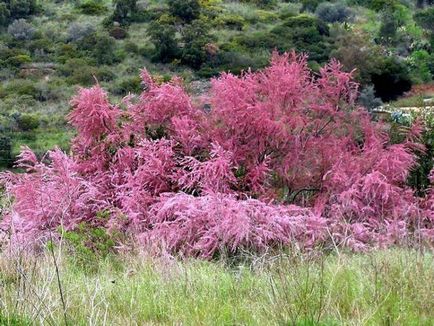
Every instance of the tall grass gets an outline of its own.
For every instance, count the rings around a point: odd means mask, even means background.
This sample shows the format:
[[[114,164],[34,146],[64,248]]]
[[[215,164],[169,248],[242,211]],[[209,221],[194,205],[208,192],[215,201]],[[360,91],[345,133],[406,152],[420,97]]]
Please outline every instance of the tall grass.
[[[99,268],[93,272],[76,264],[74,256],[56,255],[60,269],[61,286],[64,294],[68,324],[77,325],[282,325],[434,325],[434,262],[432,253],[417,252],[413,250],[394,249],[364,254],[346,254],[315,257],[301,255],[258,258],[249,263],[229,265],[223,262],[181,261],[170,258],[153,258],[129,255],[93,262]],[[0,259],[0,325],[24,325],[31,324],[64,325],[63,310],[52,257],[48,254],[37,257],[30,255],[20,255],[8,256],[4,253]]]

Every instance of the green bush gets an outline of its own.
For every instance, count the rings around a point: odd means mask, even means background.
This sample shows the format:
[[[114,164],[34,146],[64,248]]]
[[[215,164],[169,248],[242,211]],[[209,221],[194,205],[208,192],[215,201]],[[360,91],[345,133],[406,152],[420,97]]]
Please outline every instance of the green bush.
[[[107,8],[100,2],[102,1],[95,1],[89,0],[85,2],[78,5],[78,10],[79,8],[80,12],[86,15],[101,15],[107,12]]]
[[[139,54],[139,48],[136,43],[130,41],[126,41],[124,44],[124,50],[129,53]]]
[[[0,98],[2,98],[10,96],[16,96],[27,95],[36,98],[37,94],[37,90],[34,83],[32,81],[25,79],[14,79],[3,85],[0,89]]]
[[[11,154],[12,148],[11,141],[10,137],[4,136],[0,136],[0,166],[8,166],[11,164],[12,160],[12,152]]]
[[[112,89],[112,93],[123,96],[128,94],[129,93],[133,93],[137,94],[141,92],[142,90],[142,82],[140,77],[139,76],[135,76],[133,77],[127,77],[120,80]]]
[[[122,24],[126,24],[130,22],[131,21],[134,14],[137,10],[137,0],[115,0],[113,1],[115,8],[112,17],[110,17],[109,21],[114,21],[118,22]]]
[[[74,265],[80,268],[93,272],[97,269],[100,261],[115,252],[115,245],[117,240],[119,240],[120,235],[115,232],[111,234],[104,227],[94,226],[84,222],[80,222],[74,230],[68,230],[60,229],[59,232],[69,246],[69,250],[73,251]],[[105,211],[97,213],[97,218],[104,222],[109,217],[110,213]]]
[[[394,100],[405,92],[411,90],[412,83],[408,67],[398,59],[394,57],[386,57],[378,68],[378,71],[372,74],[372,81],[375,87],[376,96],[381,98],[384,101]]]
[[[101,35],[96,38],[96,42],[93,48],[93,54],[98,64],[106,64],[110,65],[118,61],[115,55],[115,51],[116,45],[114,38],[107,35]]]
[[[21,67],[24,64],[33,62],[29,55],[21,54],[19,55],[8,58],[5,62],[6,65],[10,67],[17,68]]]
[[[169,22],[163,19],[161,19],[165,17],[159,19],[152,22],[149,26],[147,30],[150,36],[152,42],[155,48],[153,52],[152,59],[163,63],[167,63],[178,57],[180,51],[177,42],[175,38],[176,32],[176,27]]]
[[[198,69],[207,58],[207,53],[205,47],[206,45],[215,41],[215,38],[210,36],[209,31],[209,26],[205,23],[199,20],[195,20],[192,24],[185,27],[182,32],[182,41],[184,44],[182,51],[181,58],[182,62],[190,66],[195,69]]]
[[[198,0],[168,0],[169,10],[170,14],[181,19],[186,22],[190,22],[198,18],[200,14],[201,8],[200,4]]]
[[[29,40],[33,38],[36,32],[35,28],[24,19],[18,19],[8,26],[8,32],[14,39],[19,40]]]
[[[429,66],[431,58],[431,55],[425,50],[419,50],[414,52],[413,52],[409,58],[409,64],[411,71],[410,70],[411,77],[414,83],[429,83],[432,79],[432,73]]]
[[[38,128],[40,124],[40,121],[38,116],[34,114],[30,114],[24,113],[19,115],[16,119],[17,124],[18,128],[22,131],[30,131],[34,130]]]
[[[223,15],[218,15],[216,19],[215,20],[215,24],[218,26],[236,30],[240,31],[244,29],[247,24],[246,20],[241,16],[240,15],[232,14],[221,14]]]

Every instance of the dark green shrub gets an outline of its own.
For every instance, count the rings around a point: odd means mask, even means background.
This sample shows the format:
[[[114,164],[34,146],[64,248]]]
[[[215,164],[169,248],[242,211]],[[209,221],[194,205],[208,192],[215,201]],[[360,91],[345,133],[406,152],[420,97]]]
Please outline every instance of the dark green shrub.
[[[11,154],[12,148],[11,141],[10,137],[4,136],[0,136],[0,166],[7,166],[11,165],[12,161],[12,152]]]
[[[45,38],[41,38],[41,39],[32,40],[31,42],[28,42],[28,49],[33,53],[34,53],[41,50],[47,53],[49,53],[53,52],[53,42]]]
[[[81,54],[79,50],[78,52],[77,46],[72,44],[61,44],[57,49],[57,61],[61,63],[65,63],[68,60],[81,57]]]
[[[117,57],[116,59],[115,52],[116,44],[114,38],[107,35],[101,35],[96,38],[96,42],[93,48],[93,54],[98,64],[107,64],[109,65],[117,62]]]
[[[118,82],[114,88],[112,88],[112,93],[123,96],[128,94],[129,93],[133,93],[137,94],[141,92],[142,90],[141,78],[139,76],[135,77],[129,77],[125,78]]]
[[[24,64],[33,62],[29,55],[21,54],[19,55],[8,58],[5,62],[6,65],[14,68],[18,68]]]
[[[19,115],[16,120],[18,128],[22,131],[30,131],[34,130],[38,128],[40,123],[39,117],[37,115],[24,113]]]
[[[129,53],[139,54],[139,48],[136,43],[134,43],[130,41],[126,41],[124,44],[124,50]]]
[[[148,28],[148,32],[155,49],[152,56],[152,59],[163,63],[167,63],[178,57],[180,52],[176,38],[175,40],[176,28],[171,23],[161,19],[151,22]]]
[[[115,252],[115,247],[116,243],[120,238],[120,234],[114,232],[109,234],[106,227],[94,226],[82,221],[74,230],[68,230],[60,229],[59,232],[68,245],[73,254],[71,259],[74,259],[74,265],[80,268],[93,272],[97,271],[99,262]],[[102,223],[109,217],[110,213],[105,211],[97,213],[97,219],[100,219]]]
[[[378,68],[378,72],[373,73],[371,78],[375,88],[376,97],[380,97],[383,101],[387,101],[394,100],[405,92],[410,90],[412,83],[407,66],[393,57],[386,57]]]
[[[246,21],[245,20],[242,16],[231,14],[224,14],[217,16],[215,22],[218,26],[222,26],[230,29],[239,30],[239,31],[243,30],[246,25]]]
[[[115,7],[114,12],[110,20],[118,22],[122,24],[126,24],[130,22],[133,15],[137,10],[137,1],[135,0],[114,0],[113,2]]]
[[[327,38],[329,35],[329,28],[324,22],[316,18],[305,15],[298,15],[300,16],[290,17],[280,24],[275,27],[271,30],[271,36],[268,42],[276,42],[272,45],[280,51],[290,51],[294,49],[299,52],[304,52],[309,54],[309,59],[321,63],[328,61],[330,53],[330,46],[328,43]]]
[[[5,0],[1,3],[5,5],[6,9],[7,10],[3,9],[3,16],[9,14],[8,20],[11,21],[15,19],[25,18],[31,15],[35,14],[37,9],[36,0]]]
[[[78,5],[78,10],[79,8],[80,12],[86,15],[100,15],[104,14],[107,10],[107,8],[99,1],[95,1],[89,0],[85,2]]]
[[[302,12],[306,11],[315,12],[315,11],[318,6],[322,1],[320,0],[301,0],[302,6],[301,11],[302,9]]]
[[[215,38],[211,37],[208,31],[210,29],[208,25],[199,20],[195,20],[192,24],[185,27],[182,32],[182,41],[184,45],[181,56],[182,62],[190,66],[195,69],[198,69],[207,58],[206,45],[215,41]]]
[[[34,83],[32,81],[25,79],[15,79],[3,85],[1,89],[0,90],[0,97],[15,96],[28,95],[34,98],[36,98],[37,94],[37,90]]]
[[[6,4],[7,3],[1,2],[0,5],[0,26],[7,26],[9,22],[10,18],[10,12]]]
[[[381,23],[379,33],[380,41],[385,44],[393,44],[397,37],[397,32],[399,27],[399,23],[397,19],[395,17],[393,12],[389,10],[385,10],[387,11],[384,11],[381,17]]]
[[[276,4],[276,0],[242,0],[239,2],[250,3],[251,3],[262,8],[267,8],[272,6]]]
[[[414,18],[418,25],[419,25],[425,29],[429,30],[429,31],[434,33],[434,7],[431,7],[424,10],[417,12],[414,16]]]
[[[114,74],[113,69],[107,66],[99,66],[95,72],[95,77],[96,77],[98,81],[106,82],[111,81],[116,77],[115,72]]]
[[[200,14],[201,8],[200,4],[198,0],[168,0],[169,10],[170,14],[181,19],[186,22],[190,22],[198,18]]]
[[[349,21],[353,18],[354,14],[352,10],[342,3],[336,3],[324,2],[319,4],[315,11],[316,16],[320,19],[326,22],[331,23],[340,22],[340,23],[344,22]]]

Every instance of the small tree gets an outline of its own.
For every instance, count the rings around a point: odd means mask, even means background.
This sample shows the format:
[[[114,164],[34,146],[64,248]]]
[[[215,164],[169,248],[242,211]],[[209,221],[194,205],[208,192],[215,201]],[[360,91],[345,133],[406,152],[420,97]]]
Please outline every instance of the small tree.
[[[115,7],[113,15],[113,21],[116,21],[122,24],[124,24],[128,23],[131,16],[137,9],[137,0],[114,0],[114,5]]]
[[[12,150],[11,141],[10,137],[4,136],[0,136],[0,166],[7,166],[11,163],[12,159],[12,155],[11,152]]]
[[[81,23],[73,22],[69,27],[67,31],[68,37],[68,41],[72,41],[73,42],[78,41],[89,35],[90,35],[95,32],[95,29],[92,24],[88,23]]]
[[[173,16],[178,17],[186,22],[190,22],[195,19],[199,18],[201,8],[200,4],[198,0],[169,0],[168,3],[169,7],[169,11]]]
[[[9,24],[10,16],[10,12],[6,4],[6,3],[1,2],[3,3],[0,3],[0,26],[7,26],[8,22]]]
[[[33,38],[35,32],[35,28],[24,19],[18,19],[13,22],[13,23],[9,25],[8,29],[8,33],[14,38],[18,40],[29,40]]]
[[[150,36],[151,40],[155,47],[153,59],[165,63],[169,62],[174,59],[178,57],[180,52],[179,49],[178,44],[175,38],[176,29],[171,23],[161,19],[154,21],[149,25],[148,32]]]
[[[340,23],[348,21],[352,19],[354,15],[351,9],[346,6],[346,5],[342,3],[338,3],[322,2],[316,9],[315,13],[318,18],[326,22],[331,23],[340,22]]]
[[[193,68],[198,69],[207,58],[206,45],[214,41],[214,37],[212,39],[208,32],[210,28],[204,23],[199,20],[195,20],[191,25],[186,26],[182,32],[182,42],[184,43],[184,47],[182,50],[182,61]]]
[[[116,60],[115,52],[116,44],[115,40],[113,37],[106,35],[101,35],[96,38],[96,42],[93,50],[93,54],[98,64],[113,64]]]

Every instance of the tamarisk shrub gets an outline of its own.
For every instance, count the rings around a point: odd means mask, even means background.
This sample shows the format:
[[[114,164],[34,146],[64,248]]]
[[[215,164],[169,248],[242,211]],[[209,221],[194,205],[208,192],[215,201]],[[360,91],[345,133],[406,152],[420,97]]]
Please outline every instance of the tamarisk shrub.
[[[120,105],[113,105],[99,85],[86,89],[81,89],[71,102],[73,109],[68,120],[77,130],[70,157],[56,149],[39,162],[28,148],[23,150],[17,165],[27,170],[22,174],[3,173],[0,178],[6,190],[15,200],[1,222],[1,229],[12,234],[17,244],[42,242],[60,226],[67,231],[83,224],[131,235],[146,247],[184,255],[211,258],[223,252],[237,253],[241,251],[261,252],[281,246],[295,246],[306,249],[322,246],[343,246],[358,250],[401,243],[413,239],[433,243],[433,189],[424,197],[417,197],[406,184],[407,175],[416,164],[416,153],[425,149],[417,142],[424,127],[418,121],[401,144],[391,144],[384,124],[371,121],[368,113],[356,104],[358,86],[352,79],[352,74],[343,72],[339,63],[333,60],[314,76],[308,68],[306,55],[282,54],[274,54],[269,67],[259,72],[247,72],[239,76],[224,74],[213,80],[210,92],[199,98],[192,98],[184,91],[181,80],[174,78],[170,82],[159,84],[144,69],[141,74],[144,91],[136,98],[127,95]]]

